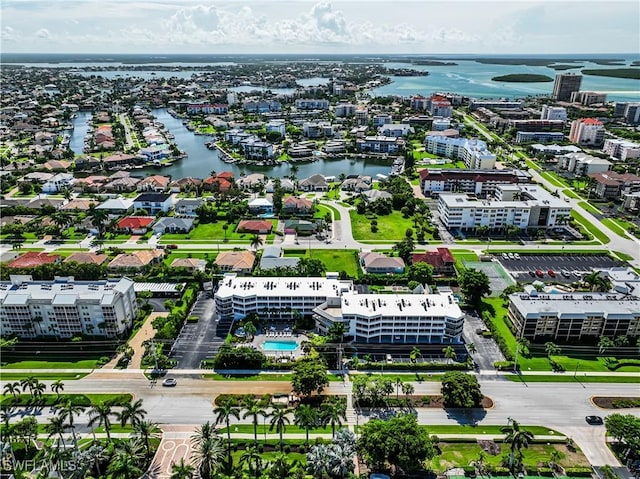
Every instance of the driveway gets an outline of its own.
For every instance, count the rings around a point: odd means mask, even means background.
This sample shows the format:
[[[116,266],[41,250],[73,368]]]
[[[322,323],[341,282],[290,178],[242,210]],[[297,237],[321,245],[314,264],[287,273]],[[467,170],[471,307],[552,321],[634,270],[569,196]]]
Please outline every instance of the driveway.
[[[474,311],[466,315],[463,328],[463,338],[466,345],[473,343],[476,348],[476,352],[470,355],[478,365],[480,370],[493,370],[493,363],[496,361],[504,361],[504,357],[501,352],[496,343],[492,338],[488,338],[476,333],[476,330],[482,331],[487,329],[481,318]]]
[[[206,292],[201,292],[191,311],[189,316],[196,316],[200,319],[195,323],[186,321],[171,351],[170,357],[177,360],[177,369],[198,369],[202,360],[213,357],[224,341],[224,337],[218,337],[215,310],[215,300]]]

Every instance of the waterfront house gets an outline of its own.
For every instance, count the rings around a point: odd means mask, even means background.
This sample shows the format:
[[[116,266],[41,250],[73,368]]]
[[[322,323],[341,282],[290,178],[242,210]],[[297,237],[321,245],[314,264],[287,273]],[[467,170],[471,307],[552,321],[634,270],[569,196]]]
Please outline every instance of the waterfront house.
[[[171,182],[169,186],[172,193],[186,192],[193,191],[197,191],[201,187],[202,183],[202,179],[198,178],[190,177],[184,177]]]
[[[346,191],[351,191],[360,192],[372,189],[372,180],[371,176],[365,175],[355,176],[349,177],[344,180],[341,185],[341,190]]]
[[[263,186],[265,181],[265,175],[258,173],[252,173],[254,174],[249,174],[239,178],[237,182],[238,186],[243,189],[250,189],[252,190]]]
[[[168,177],[157,175],[153,175],[145,178],[140,181],[136,186],[137,191],[144,192],[142,191],[158,192],[162,192],[166,190],[168,186],[170,181],[170,177]]]
[[[315,174],[300,181],[298,186],[300,190],[305,191],[328,191],[329,185],[324,176],[320,174]]]

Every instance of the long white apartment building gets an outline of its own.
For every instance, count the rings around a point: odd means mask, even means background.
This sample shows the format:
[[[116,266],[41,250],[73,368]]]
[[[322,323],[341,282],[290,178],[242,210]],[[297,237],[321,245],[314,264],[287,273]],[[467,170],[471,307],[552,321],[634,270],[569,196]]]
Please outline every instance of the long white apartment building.
[[[640,157],[640,144],[626,140],[618,139],[606,139],[603,148],[603,152],[608,154],[613,158],[625,161],[628,159],[636,158]]]
[[[317,329],[321,332],[325,332],[336,322],[344,323],[350,335],[359,343],[459,343],[463,329],[464,315],[455,300],[452,294],[397,294],[393,295],[369,294],[359,294],[355,292],[344,293],[340,298],[331,298],[313,311]]]
[[[441,136],[427,135],[424,141],[426,152],[453,159],[459,159],[465,162],[465,166],[469,169],[492,169],[495,167],[496,155],[488,151],[486,143],[478,139],[454,138]]]
[[[133,281],[127,278],[122,278],[116,281],[76,281],[72,278],[58,278],[53,281],[34,281],[30,275],[11,275],[11,282],[0,282],[0,332],[4,337],[15,336],[29,339],[40,337],[69,338],[80,335],[99,336],[109,338],[117,337],[131,327],[138,311]]]
[[[548,228],[557,226],[571,214],[571,208],[567,203],[552,195],[541,187],[533,185],[496,185],[494,191],[494,197],[482,199],[473,194],[443,193],[439,194],[438,212],[441,220],[446,227],[451,229],[472,230],[480,226],[484,226],[496,229],[511,226],[516,226],[523,229],[528,228]]]
[[[529,294],[515,294],[510,296],[508,315],[517,336],[533,340],[572,340],[591,339],[595,341],[600,337],[612,338],[622,336],[633,338],[640,336],[640,297],[627,294],[597,293],[544,294],[533,292]]]
[[[254,312],[266,319],[291,319],[298,313],[315,318],[318,332],[326,332],[334,322],[342,322],[357,341],[373,343],[435,343],[460,341],[464,316],[451,294],[412,294],[392,295],[358,294],[352,282],[339,279],[337,273],[327,273],[327,277],[240,277],[234,274],[228,274],[224,276],[215,295],[216,309],[221,318],[238,320]]]

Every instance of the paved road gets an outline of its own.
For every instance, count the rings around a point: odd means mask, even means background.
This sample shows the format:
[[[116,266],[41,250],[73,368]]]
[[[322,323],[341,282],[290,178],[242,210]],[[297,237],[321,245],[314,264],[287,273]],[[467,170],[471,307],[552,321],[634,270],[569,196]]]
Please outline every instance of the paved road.
[[[475,415],[436,409],[422,409],[418,411],[418,418],[422,424],[466,424],[505,425],[511,416],[523,424],[545,425],[573,438],[594,465],[618,464],[604,444],[604,426],[588,426],[583,419],[588,415],[606,416],[609,412],[599,409],[591,403],[590,398],[595,395],[620,396],[638,396],[638,384],[556,383],[537,383],[523,384],[509,381],[490,371],[481,371],[480,380],[483,392],[494,400],[495,406],[491,409]],[[150,419],[162,424],[198,424],[213,419],[213,397],[223,393],[289,393],[290,383],[281,381],[217,381],[197,379],[188,376],[198,371],[175,371],[171,374],[179,377],[177,388],[162,388],[157,382],[154,386],[138,372],[100,372],[83,379],[65,382],[65,393],[87,393],[126,392],[133,393],[136,398],[142,398]],[[438,382],[414,383],[416,395],[437,394],[441,388]],[[349,385],[339,382],[331,382],[326,393],[344,395],[349,393]],[[352,418],[361,423],[367,421],[371,416],[357,415]],[[46,418],[52,414],[47,408],[39,412],[39,417]],[[625,411],[625,413],[640,414],[640,408]],[[86,422],[86,418],[80,418],[79,423]]]

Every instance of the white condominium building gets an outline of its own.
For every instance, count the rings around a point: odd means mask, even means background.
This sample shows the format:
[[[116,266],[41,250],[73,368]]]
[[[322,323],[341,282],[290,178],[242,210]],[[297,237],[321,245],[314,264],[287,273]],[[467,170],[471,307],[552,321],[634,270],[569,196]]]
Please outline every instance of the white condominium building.
[[[119,336],[131,327],[138,311],[133,281],[127,278],[122,278],[117,281],[75,281],[71,278],[60,278],[53,281],[35,281],[29,275],[11,275],[11,282],[0,282],[0,333],[6,337],[14,335],[21,338],[34,338],[42,336],[65,338],[81,335],[97,336],[112,338]]]
[[[427,135],[424,141],[426,151],[430,153],[454,159],[462,159],[468,169],[491,169],[495,167],[496,155],[488,151],[486,143],[478,139],[454,138],[441,136]]]
[[[228,274],[224,276],[215,295],[216,309],[219,316],[224,319],[243,319],[247,314],[256,313],[264,317],[291,318],[297,313],[304,315],[310,315],[315,308],[332,297],[339,297],[345,292],[353,290],[353,282],[339,280],[337,274],[328,273],[326,278],[320,277],[239,277],[234,274]]]
[[[238,320],[254,312],[266,319],[292,318],[298,313],[307,316],[313,315],[318,332],[326,332],[336,322],[344,323],[348,332],[360,342],[379,343],[424,343],[459,342],[462,332],[464,316],[451,294],[412,294],[392,295],[358,294],[351,281],[339,281],[337,273],[327,273],[327,277],[239,277],[234,274],[225,275],[215,296],[216,309],[221,318]]]
[[[349,335],[353,336],[357,342],[368,343],[459,343],[463,328],[464,316],[452,294],[398,294],[392,295],[382,294],[361,294],[350,292],[342,295],[339,301],[330,301],[315,309],[315,317],[318,330],[326,332],[334,322],[343,322],[348,327]]]
[[[567,113],[566,108],[546,105],[543,105],[540,118],[542,120],[556,120],[567,121]]]
[[[472,194],[442,193],[439,196],[438,212],[441,220],[446,227],[451,229],[472,230],[480,226],[484,226],[495,229],[511,226],[516,226],[523,229],[528,228],[547,228],[556,226],[569,217],[572,208],[567,203],[553,196],[541,187],[529,185],[496,185],[493,199],[481,199]]]
[[[640,298],[632,295],[609,293],[539,294],[535,292],[531,294],[514,294],[509,297],[510,301],[508,312],[509,318],[515,329],[516,336],[534,340],[561,340],[565,341],[587,339],[597,340],[600,336],[612,338],[622,336],[633,338],[640,336]],[[635,339],[629,342],[635,345]]]
[[[640,144],[626,140],[614,139],[606,139],[603,148],[603,152],[608,154],[613,158],[625,161],[628,159],[640,157]]]
[[[596,119],[590,118],[582,118],[572,121],[571,126],[569,140],[580,145],[599,146],[603,145],[605,133],[605,129],[602,122]]]

